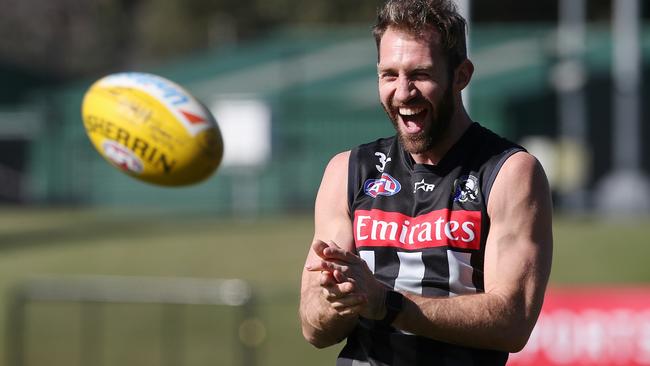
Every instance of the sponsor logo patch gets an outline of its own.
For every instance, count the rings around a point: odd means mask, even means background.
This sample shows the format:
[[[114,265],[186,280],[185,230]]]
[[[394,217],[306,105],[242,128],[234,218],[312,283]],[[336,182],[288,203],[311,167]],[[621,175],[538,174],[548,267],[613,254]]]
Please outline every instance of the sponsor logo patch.
[[[454,185],[454,196],[453,198],[455,202],[465,203],[470,202],[478,202],[479,192],[479,185],[478,178],[472,175],[467,175],[455,180]]]
[[[413,193],[415,193],[419,190],[426,192],[431,192],[434,190],[435,186],[434,184],[425,183],[424,178],[420,181],[415,183]]]
[[[140,174],[143,170],[143,165],[139,158],[130,150],[121,144],[108,139],[103,142],[102,146],[105,156],[116,166],[124,171]]]
[[[354,226],[354,235],[356,247],[395,247],[410,250],[438,247],[447,247],[476,250],[480,249],[481,217],[481,211],[474,211],[442,209],[414,217],[395,212],[390,212],[376,209],[355,211]]]
[[[364,184],[364,190],[365,194],[374,198],[378,196],[391,196],[397,194],[401,189],[401,184],[394,178],[387,173],[383,173],[380,179],[368,179]]]

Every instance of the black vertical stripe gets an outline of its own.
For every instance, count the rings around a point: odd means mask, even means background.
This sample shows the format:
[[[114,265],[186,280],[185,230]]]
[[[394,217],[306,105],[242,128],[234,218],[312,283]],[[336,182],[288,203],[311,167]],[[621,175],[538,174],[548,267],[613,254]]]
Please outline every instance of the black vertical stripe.
[[[394,288],[395,282],[399,272],[399,258],[394,248],[386,248],[378,247],[374,248],[375,254],[375,277],[380,281],[391,288]]]
[[[471,255],[470,263],[473,268],[472,281],[474,286],[477,290],[477,292],[485,292],[484,277],[484,265],[485,245],[485,241],[483,241],[480,251]]]
[[[449,265],[448,263],[446,247],[442,248],[434,248],[423,251],[423,261],[425,268],[424,278],[422,282],[422,295],[434,297],[439,296],[449,296]]]

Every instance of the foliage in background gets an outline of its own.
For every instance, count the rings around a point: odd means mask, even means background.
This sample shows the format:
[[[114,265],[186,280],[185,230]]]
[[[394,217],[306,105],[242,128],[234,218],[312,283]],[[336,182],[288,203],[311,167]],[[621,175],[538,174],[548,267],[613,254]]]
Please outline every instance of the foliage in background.
[[[74,0],[9,0],[0,15],[0,49],[0,68],[11,66],[60,79],[91,75],[116,69],[150,63],[158,63],[165,59],[203,49],[222,46],[257,36],[279,26],[290,24],[331,24],[367,22],[374,17],[376,0],[364,0],[352,2],[341,0],[313,1],[285,0],[183,0],[90,0],[81,2]]]
[[[125,68],[158,63],[169,58],[208,48],[213,48],[256,37],[279,27],[298,25],[310,25],[314,26],[352,24],[372,24],[380,0],[117,0],[5,0],[0,16],[0,70],[8,68],[24,70],[56,80],[87,76]],[[490,2],[474,1],[472,5],[472,20],[482,22],[507,21],[556,21],[557,2],[525,2],[514,0],[495,0]],[[611,5],[608,0],[589,0],[590,19],[606,18]]]

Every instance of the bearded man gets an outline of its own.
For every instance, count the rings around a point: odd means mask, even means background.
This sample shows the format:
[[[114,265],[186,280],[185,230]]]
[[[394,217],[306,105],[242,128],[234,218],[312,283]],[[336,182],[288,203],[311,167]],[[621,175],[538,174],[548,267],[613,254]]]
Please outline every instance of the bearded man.
[[[380,100],[397,133],[393,137],[383,138],[334,156],[326,168],[315,203],[315,232],[302,276],[300,312],[304,338],[317,347],[326,347],[347,339],[336,365],[505,365],[509,353],[521,350],[526,344],[541,309],[552,260],[551,202],[547,179],[538,161],[521,147],[499,136],[472,120],[463,106],[461,92],[471,80],[474,66],[466,56],[465,23],[451,0],[389,0],[380,11],[374,31],[378,52],[378,84]]]

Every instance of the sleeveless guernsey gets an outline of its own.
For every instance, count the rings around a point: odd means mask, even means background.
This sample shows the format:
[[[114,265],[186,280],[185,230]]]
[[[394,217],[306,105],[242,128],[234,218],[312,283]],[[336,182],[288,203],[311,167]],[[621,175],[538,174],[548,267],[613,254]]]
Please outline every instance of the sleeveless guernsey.
[[[356,249],[379,281],[394,289],[434,297],[443,297],[484,292],[483,271],[485,244],[490,225],[486,207],[491,187],[500,168],[507,158],[523,148],[500,137],[474,122],[437,165],[416,164],[395,137],[381,139],[352,149],[349,162],[348,197]],[[389,365],[393,366],[436,365],[504,365],[509,354],[503,352],[467,348],[409,334],[362,317],[338,357],[337,365]]]

